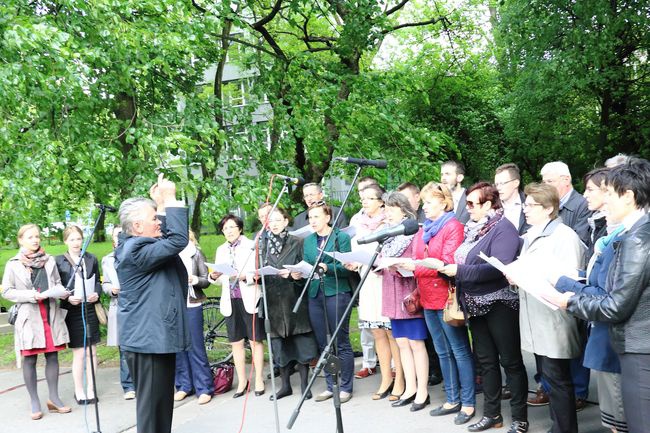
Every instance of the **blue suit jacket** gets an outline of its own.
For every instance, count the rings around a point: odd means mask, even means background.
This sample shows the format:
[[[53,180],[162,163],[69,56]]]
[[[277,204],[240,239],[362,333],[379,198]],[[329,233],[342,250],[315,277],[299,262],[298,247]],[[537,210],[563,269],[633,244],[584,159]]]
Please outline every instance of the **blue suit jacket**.
[[[588,368],[606,372],[619,373],[621,372],[619,359],[610,342],[609,331],[610,326],[608,323],[592,321],[585,351],[583,365]],[[595,261],[586,284],[575,281],[567,277],[561,277],[556,284],[556,289],[561,292],[573,292],[577,294],[587,294],[593,296],[607,296],[605,288],[609,269],[615,254],[614,244],[620,239],[620,235],[611,241]]]
[[[188,210],[184,208],[166,208],[166,217],[160,215],[163,234],[162,238],[136,237],[121,233],[119,245],[115,253],[116,269],[121,288],[118,303],[119,342],[123,350],[141,353],[174,353],[189,350],[190,340],[186,314],[186,301],[188,289],[188,277],[186,269],[178,255],[188,243]]]

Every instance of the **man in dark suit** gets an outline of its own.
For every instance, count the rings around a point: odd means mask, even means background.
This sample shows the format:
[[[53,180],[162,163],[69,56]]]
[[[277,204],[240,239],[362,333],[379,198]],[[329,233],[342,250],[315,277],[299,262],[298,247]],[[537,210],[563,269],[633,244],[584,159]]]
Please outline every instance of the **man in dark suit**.
[[[465,168],[461,162],[455,161],[447,161],[441,164],[440,178],[440,182],[448,187],[452,193],[454,204],[454,210],[456,217],[461,223],[466,224],[469,220],[470,217],[466,207],[466,193],[465,188],[462,187],[462,182],[464,178]]]
[[[524,234],[528,230],[529,226],[526,221],[523,210],[524,195],[520,188],[521,180],[520,171],[517,165],[513,163],[508,163],[500,166],[495,170],[494,183],[499,193],[499,195],[504,211],[504,216],[517,228],[520,235]]]
[[[137,396],[137,429],[139,433],[171,433],[176,353],[190,349],[190,340],[186,314],[186,303],[188,287],[188,277],[186,269],[178,255],[188,243],[188,211],[182,202],[176,201],[176,186],[161,175],[158,182],[150,188],[150,195],[154,201],[143,198],[126,199],[120,206],[119,215],[123,230],[115,254],[116,269],[121,288],[118,304],[119,340],[134,380]]]
[[[324,194],[320,185],[316,183],[308,183],[303,186],[303,198],[307,207],[307,209],[314,204],[324,199]],[[308,215],[307,217],[308,209],[298,214],[294,219],[293,230],[299,229],[308,225]],[[341,212],[341,214],[336,225],[339,228],[344,228],[348,226],[349,222],[344,212]],[[335,206],[331,206],[332,212],[332,222],[341,209]]]
[[[588,220],[592,213],[588,208],[588,204],[585,198],[574,189],[571,182],[571,174],[568,166],[564,162],[554,161],[546,164],[542,167],[541,172],[543,182],[554,186],[558,192],[560,199],[560,206],[559,215],[564,223],[575,231],[586,247],[590,242],[590,229]],[[587,336],[587,322],[580,321],[580,328],[583,333],[583,351],[581,356],[571,360],[571,371],[576,397],[576,408],[581,411],[585,406],[585,402],[588,396],[590,377],[590,370],[583,366],[583,359]]]
[[[560,208],[559,215],[562,219],[563,223],[573,229],[578,235],[586,246],[590,240],[588,219],[591,215],[591,211],[589,211],[587,201],[583,196],[573,189],[569,168],[564,162],[558,161],[554,161],[544,165],[541,171],[542,179],[544,183],[550,184],[556,188],[560,197]]]

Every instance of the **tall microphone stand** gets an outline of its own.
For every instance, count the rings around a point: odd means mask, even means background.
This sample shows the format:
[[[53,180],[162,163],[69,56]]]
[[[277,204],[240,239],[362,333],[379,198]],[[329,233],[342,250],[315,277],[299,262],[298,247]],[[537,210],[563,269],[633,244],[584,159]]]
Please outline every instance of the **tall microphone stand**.
[[[102,219],[106,211],[106,205],[99,205],[99,214],[96,219],[93,227],[90,233],[87,237],[82,247],[79,260],[73,269],[71,278],[66,286],[66,291],[71,292],[70,288],[74,283],[78,270],[81,268],[83,299],[81,306],[82,312],[82,317],[84,325],[84,350],[87,347],[90,358],[90,367],[93,386],[93,392],[95,396],[95,414],[97,430],[92,433],[101,433],[99,414],[97,392],[96,376],[93,359],[93,351],[91,343],[88,345],[87,320],[86,321],[87,313],[86,309],[88,305],[86,292],[85,281],[86,275],[83,263],[88,247],[98,226],[100,219]]]
[[[313,278],[319,263],[321,262],[324,252],[324,248],[320,250],[315,262],[314,268],[312,268],[301,293],[296,302],[292,311],[294,314],[298,312],[299,307],[302,302],[304,296],[308,289]],[[352,191],[361,171],[362,167],[363,166],[359,165],[354,175],[352,183],[345,196],[338,213],[331,224],[332,227],[336,227],[345,206],[348,201]],[[328,245],[330,238],[335,231],[333,229],[327,236],[324,242],[324,245]]]
[[[291,429],[297,418],[309,392],[318,375],[324,367],[327,373],[334,375],[333,400],[335,409],[337,426],[337,433],[343,433],[343,429],[342,416],[340,408],[340,395],[338,389],[338,375],[341,370],[339,357],[331,353],[333,344],[347,319],[358,295],[367,277],[383,246],[385,240],[380,240],[370,261],[364,271],[360,281],[352,295],[350,300],[332,335],[328,338],[328,342],[323,351],[317,363],[311,378],[306,388],[287,425],[287,429]],[[321,277],[321,285],[324,284]],[[325,316],[327,319],[327,313],[325,310]],[[325,249],[323,247],[321,254]],[[326,322],[326,328],[329,329]],[[316,265],[315,268],[320,266]]]
[[[271,377],[271,388],[274,398],[273,398],[275,421],[276,433],[280,432],[278,408],[276,393],[274,366],[274,360],[271,339],[271,325],[268,312],[268,304],[266,292],[265,276],[260,274],[261,280],[263,307],[264,324],[268,348]],[[288,186],[290,182],[290,178],[285,178],[282,188],[271,209],[267,215],[262,228],[256,237],[255,242],[257,246],[259,257],[259,267],[264,267],[269,254],[268,247],[268,238],[264,235],[270,216],[276,209],[283,195],[288,192]],[[264,255],[260,240],[264,237],[265,254]]]

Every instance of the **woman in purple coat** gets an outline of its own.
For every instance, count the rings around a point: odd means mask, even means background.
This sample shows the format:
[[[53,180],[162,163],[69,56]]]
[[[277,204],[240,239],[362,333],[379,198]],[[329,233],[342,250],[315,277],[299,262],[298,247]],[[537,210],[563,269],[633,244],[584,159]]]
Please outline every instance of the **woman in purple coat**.
[[[429,404],[430,400],[427,387],[428,377],[428,357],[425,345],[425,340],[428,334],[426,324],[421,312],[411,315],[405,310],[402,303],[403,299],[415,290],[416,286],[415,278],[411,276],[405,276],[391,268],[383,270],[382,291],[382,314],[390,318],[393,336],[396,340],[400,350],[400,357],[404,373],[405,388],[401,398],[391,405],[397,407],[404,406],[411,403],[410,411],[419,411]],[[396,225],[402,223],[406,218],[416,219],[415,213],[406,197],[402,193],[394,192],[388,195],[384,201],[387,218],[390,225]],[[382,258],[399,257],[409,258],[413,256],[412,247],[413,235],[409,236],[399,235],[386,241],[382,249]],[[379,395],[382,399],[391,391],[389,389]],[[398,382],[400,378],[396,378],[396,390],[400,386]]]

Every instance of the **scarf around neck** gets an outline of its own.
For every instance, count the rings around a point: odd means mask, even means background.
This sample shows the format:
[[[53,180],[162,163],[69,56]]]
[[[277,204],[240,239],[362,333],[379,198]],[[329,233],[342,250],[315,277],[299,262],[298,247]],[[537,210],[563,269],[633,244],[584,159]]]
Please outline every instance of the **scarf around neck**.
[[[449,220],[455,216],[455,214],[452,210],[448,212],[446,212],[435,220],[426,219],[423,225],[423,241],[426,246],[432,238],[439,232]]]
[[[458,248],[454,254],[454,259],[457,264],[464,264],[469,253],[473,248],[502,218],[504,214],[502,209],[495,210],[490,210],[487,216],[478,221],[469,221],[465,227],[465,237],[463,243]]]
[[[358,214],[357,223],[360,227],[366,230],[373,232],[382,225],[385,221],[385,214],[382,208],[378,214],[373,217],[369,216],[365,213],[363,211]]]
[[[400,257],[403,253],[408,247],[411,243],[415,235],[399,235],[394,237],[390,238],[384,244],[382,248],[381,253],[383,257]],[[406,219],[405,218],[401,223]]]
[[[267,231],[268,246],[270,254],[277,256],[280,255],[285,245],[288,238],[288,232],[286,228],[284,230],[276,235],[271,230]]]
[[[19,252],[19,258],[21,262],[25,267],[30,268],[43,268],[49,259],[49,255],[47,255],[41,246],[37,251],[33,252],[28,251],[27,249],[21,248]]]

